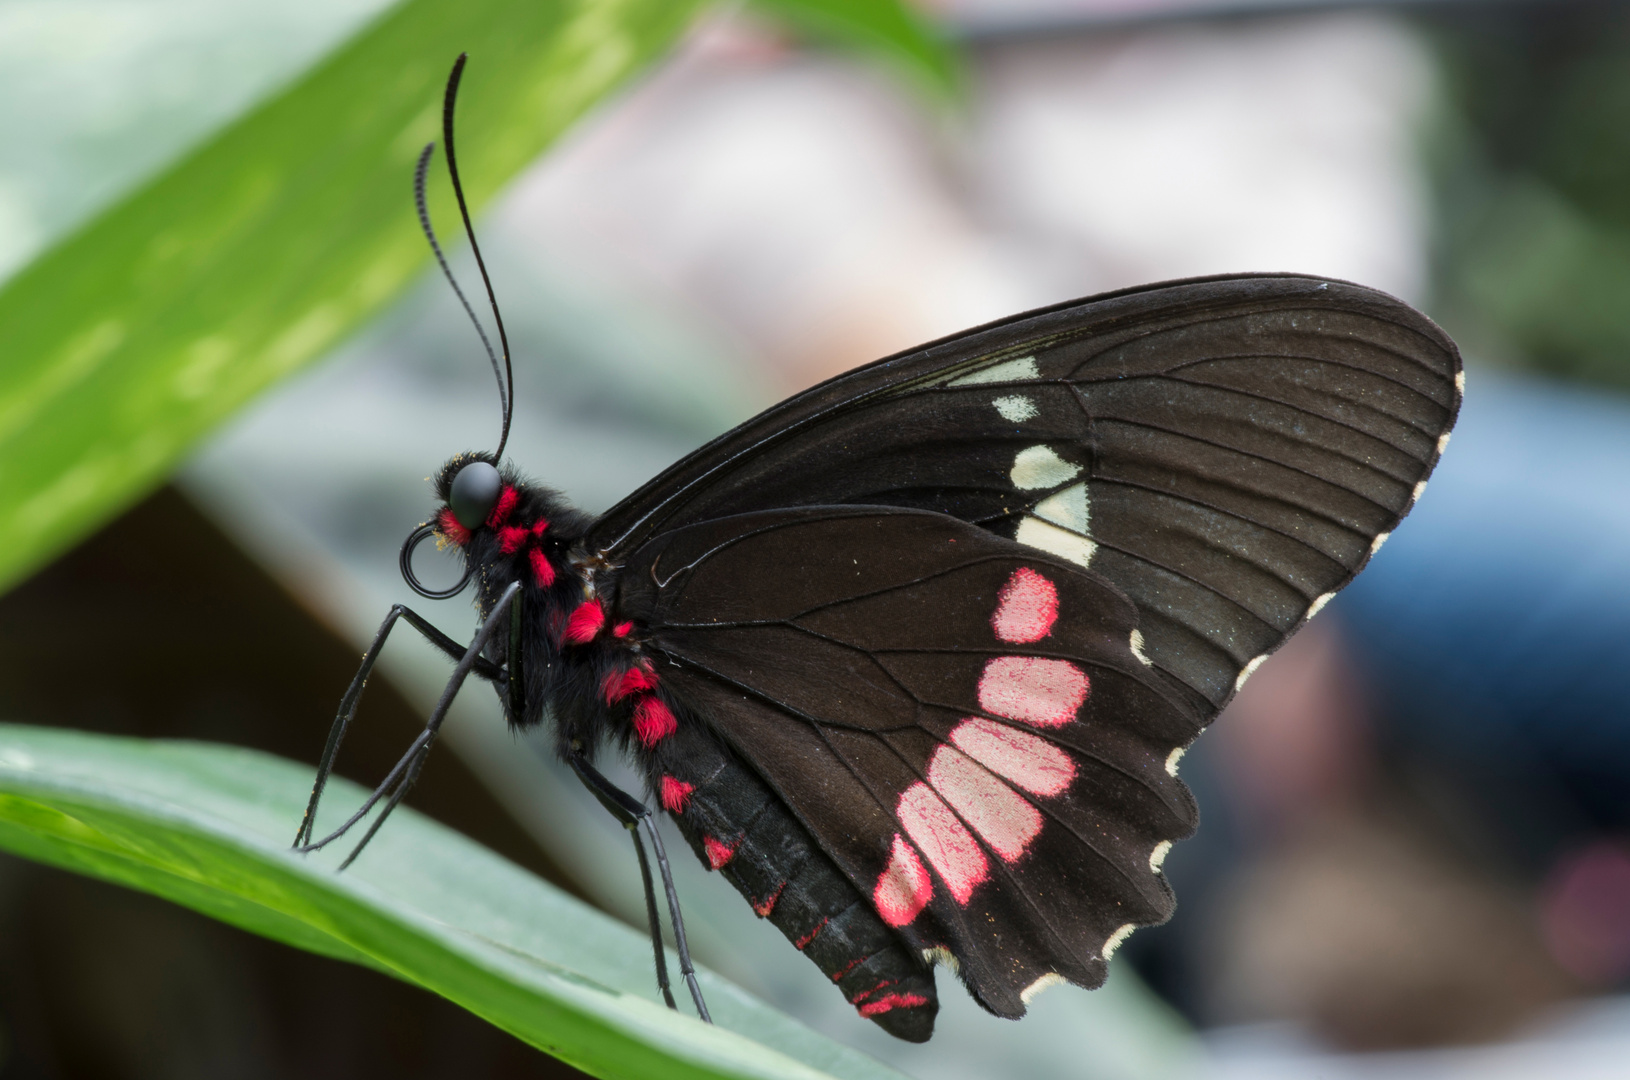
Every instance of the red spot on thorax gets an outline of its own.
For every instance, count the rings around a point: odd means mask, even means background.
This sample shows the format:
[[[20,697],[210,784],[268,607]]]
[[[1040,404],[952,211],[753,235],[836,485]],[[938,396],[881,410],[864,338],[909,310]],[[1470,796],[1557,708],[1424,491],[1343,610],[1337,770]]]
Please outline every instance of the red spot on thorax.
[[[519,498],[518,493],[513,486],[506,485],[486,522],[487,527],[496,528],[504,525],[517,503]]]
[[[652,746],[677,730],[677,720],[672,712],[659,698],[652,696],[643,696],[635,707],[633,719],[636,734],[642,744],[648,747]]]
[[[461,525],[450,508],[444,508],[437,514],[437,522],[438,530],[445,538],[459,546],[467,544],[470,538],[470,532]]]
[[[755,912],[760,918],[765,918],[770,915],[788,883],[783,880],[772,893],[761,901],[752,905]]]
[[[548,521],[541,518],[530,527],[530,532],[535,536],[540,536],[548,529]]]
[[[555,582],[556,572],[543,551],[537,548],[533,548],[528,551],[529,560],[535,577],[536,584],[540,588],[548,588]]]
[[[660,798],[664,807],[671,812],[677,814],[683,812],[694,789],[694,785],[666,775],[661,778],[660,787]]]
[[[825,928],[829,922],[828,918],[823,917],[817,925],[794,943],[796,948],[801,951],[805,949]]]
[[[602,686],[602,695],[607,704],[615,704],[634,694],[654,689],[657,685],[657,675],[642,665],[619,672],[614,671],[606,676]]]
[[[519,549],[529,536],[525,527],[505,525],[498,528],[497,533],[502,554],[512,554]]]
[[[567,620],[562,636],[564,643],[578,645],[585,644],[593,640],[604,626],[606,619],[605,612],[601,602],[597,599],[583,602],[571,614]]]
[[[613,635],[618,638],[624,638],[631,632],[635,624],[631,621],[626,621],[616,625],[613,629]]]
[[[734,856],[739,840],[735,843],[727,845],[722,841],[710,835],[704,837],[704,846],[711,869],[717,870],[729,863]]]
[[[858,1006],[857,1012],[864,1017],[870,1017],[882,1014],[897,1008],[907,1008],[925,1005],[929,1002],[926,997],[913,993],[898,994],[891,993],[875,1001]]]

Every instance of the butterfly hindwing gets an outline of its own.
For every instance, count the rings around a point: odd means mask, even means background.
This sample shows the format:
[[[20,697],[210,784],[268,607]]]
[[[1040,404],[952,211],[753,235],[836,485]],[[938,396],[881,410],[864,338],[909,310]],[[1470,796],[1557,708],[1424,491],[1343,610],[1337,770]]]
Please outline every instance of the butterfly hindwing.
[[[845,374],[777,406],[678,463],[598,521],[589,542],[618,562],[658,533],[716,518],[780,507],[861,504],[933,509],[1100,573],[1135,603],[1144,656],[1220,709],[1251,669],[1351,577],[1412,505],[1438,457],[1459,405],[1459,358],[1451,341],[1429,320],[1385,294],[1324,278],[1257,276],[1172,283],[1068,304],[981,328]]]
[[[617,611],[647,627],[665,689],[753,767],[885,922],[923,954],[953,956],[978,1000],[1002,1016],[1022,1015],[1025,990],[1059,977],[1090,987],[1103,981],[1106,952],[1130,926],[1162,921],[1171,911],[1172,895],[1155,867],[1164,849],[1194,828],[1194,802],[1166,763],[1199,732],[1208,712],[1204,699],[1137,659],[1130,644],[1138,613],[1112,586],[1080,567],[942,514],[868,507],[814,507],[735,516],[664,533],[632,555],[620,580]]]

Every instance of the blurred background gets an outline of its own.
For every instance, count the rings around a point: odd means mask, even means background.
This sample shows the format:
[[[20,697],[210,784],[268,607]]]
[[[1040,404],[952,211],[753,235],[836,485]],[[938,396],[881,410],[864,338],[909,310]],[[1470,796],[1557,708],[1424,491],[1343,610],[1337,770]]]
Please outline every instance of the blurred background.
[[[517,355],[514,459],[591,511],[606,508],[679,455],[783,396],[857,364],[1022,309],[1149,281],[1218,272],[1295,270],[1346,278],[1393,292],[1441,321],[1467,353],[1467,402],[1450,450],[1418,508],[1357,582],[1263,669],[1183,763],[1204,824],[1165,864],[1180,902],[1173,922],[1132,936],[1103,991],[1050,990],[1018,1026],[983,1015],[947,978],[939,1034],[924,1048],[892,1042],[863,1020],[714,874],[678,867],[694,945],[704,961],[817,1027],[922,1077],[1610,1077],[1630,1059],[1630,310],[1630,4],[1592,0],[1362,4],[1178,0],[940,0],[928,8],[966,55],[966,99],[949,109],[863,60],[810,47],[739,11],[706,17],[677,54],[585,122],[513,184],[480,224]],[[386,317],[232,421],[163,490],[0,600],[0,706],[8,720],[242,743],[313,762],[357,655],[391,602],[412,602],[456,638],[472,630],[466,605],[417,601],[397,578],[395,549],[430,506],[425,477],[453,452],[491,443],[497,398],[457,301],[428,274]],[[0,856],[0,1077],[557,1076],[575,1073],[418,989],[256,939],[153,899]],[[345,38],[383,0],[0,0],[0,274],[33,255]],[[412,803],[607,910],[639,924],[638,876],[618,827],[542,751],[505,733],[494,700],[466,693]],[[365,782],[384,773],[441,687],[446,664],[395,637],[340,772]]]

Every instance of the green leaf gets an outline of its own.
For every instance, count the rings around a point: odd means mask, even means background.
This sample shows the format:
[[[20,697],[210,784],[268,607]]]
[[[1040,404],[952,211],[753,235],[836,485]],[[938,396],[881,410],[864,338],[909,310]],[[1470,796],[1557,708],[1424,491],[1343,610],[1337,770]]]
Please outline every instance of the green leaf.
[[[607,1077],[894,1078],[901,1074],[807,1029],[706,971],[700,975],[716,1028],[662,1007],[655,992],[648,939],[412,810],[399,809],[357,863],[342,874],[332,870],[342,852],[297,856],[288,847],[310,789],[312,769],[251,751],[200,743],[136,740],[0,724],[0,846],[29,858],[152,893],[256,933],[317,953],[364,964],[439,993],[532,1044],[590,1073]],[[335,808],[356,806],[363,793],[353,785],[336,781],[327,797]]]
[[[876,53],[943,101],[955,98],[962,89],[961,57],[939,28],[904,0],[752,0],[752,5],[769,16],[817,38],[839,42]]]
[[[8,585],[157,485],[195,441],[264,387],[320,355],[393,298],[427,259],[409,195],[413,162],[422,144],[439,137],[440,93],[449,68],[460,50],[472,55],[460,101],[460,161],[473,202],[479,206],[583,113],[674,42],[692,20],[701,0],[410,0],[393,9],[289,88],[229,127],[20,272],[0,292],[0,536],[0,587]],[[447,230],[456,222],[444,185],[437,185],[434,211]]]

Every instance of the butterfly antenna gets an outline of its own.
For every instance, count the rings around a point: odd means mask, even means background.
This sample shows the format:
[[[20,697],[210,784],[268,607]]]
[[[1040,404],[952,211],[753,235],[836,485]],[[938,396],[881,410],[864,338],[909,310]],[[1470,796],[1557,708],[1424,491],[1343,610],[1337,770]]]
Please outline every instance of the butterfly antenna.
[[[506,331],[490,279],[473,229],[457,167],[454,145],[454,106],[467,54],[460,54],[452,70],[444,96],[443,127],[448,169],[465,228],[483,281],[498,330],[502,354],[502,366],[489,338],[449,266],[434,231],[428,211],[425,190],[428,169],[435,143],[427,144],[420,155],[415,172],[414,194],[421,227],[444,274],[480,337],[498,382],[502,415],[501,437],[494,455],[495,462],[502,459],[513,416],[512,384],[513,380],[512,364]]]

